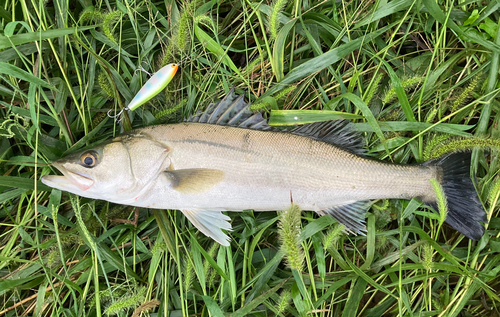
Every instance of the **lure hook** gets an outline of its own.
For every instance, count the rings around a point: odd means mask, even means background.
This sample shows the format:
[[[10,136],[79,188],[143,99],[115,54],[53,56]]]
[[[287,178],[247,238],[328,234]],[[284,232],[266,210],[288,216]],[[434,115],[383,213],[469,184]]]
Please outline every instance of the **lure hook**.
[[[152,76],[152,74],[143,68],[141,64],[134,72],[134,76],[137,72],[138,71],[142,71],[149,75],[150,76]]]
[[[111,111],[113,111],[113,109],[108,110],[107,115],[108,117],[116,120],[116,122],[121,122],[123,120],[123,116],[121,116],[124,112],[130,110],[128,109],[130,108],[126,107],[122,109],[115,115],[111,115]]]
[[[189,55],[187,56],[178,62],[177,65],[180,66],[189,59]]]

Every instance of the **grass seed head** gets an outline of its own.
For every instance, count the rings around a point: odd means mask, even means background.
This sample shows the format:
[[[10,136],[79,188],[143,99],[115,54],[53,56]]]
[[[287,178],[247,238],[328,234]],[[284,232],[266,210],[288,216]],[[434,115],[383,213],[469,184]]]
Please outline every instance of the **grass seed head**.
[[[259,103],[255,103],[250,106],[250,110],[253,112],[268,111],[270,108],[270,104],[265,102],[257,102]]]
[[[384,199],[383,198],[381,206],[377,203],[372,205],[373,209],[373,213],[377,222],[375,222],[376,228],[381,228],[385,227],[388,223],[392,221],[392,215],[391,217],[392,209],[391,207],[390,209],[390,204],[388,199]]]
[[[434,122],[434,120],[438,112],[438,108],[435,108],[428,112],[428,114],[426,116],[425,122],[430,123]]]
[[[216,242],[214,242],[208,251],[208,255],[212,258],[214,258],[220,246],[220,244]],[[213,268],[210,263],[206,260],[204,262],[204,275],[206,276],[210,276],[212,271],[213,271]]]
[[[474,92],[481,77],[481,75],[477,75],[472,79],[467,87],[461,92],[459,96],[454,102],[451,108],[451,112],[454,112],[460,108],[471,95]]]
[[[181,101],[181,102],[174,106],[163,110],[158,112],[154,115],[155,119],[160,120],[165,119],[163,118],[167,117],[167,119],[174,114],[178,112],[182,109],[183,106],[187,103],[187,99],[185,99]]]
[[[424,77],[414,77],[400,81],[403,88],[407,91],[407,90],[412,89],[419,85],[424,79]],[[395,87],[391,84],[390,87],[383,97],[382,100],[383,104],[386,104],[390,102],[395,98],[396,98],[396,91]]]
[[[426,158],[431,159],[438,158],[446,154],[454,152],[465,151],[478,148],[487,148],[500,149],[500,140],[495,139],[491,138],[468,138],[464,139],[458,138],[459,139],[454,139],[447,142],[443,142],[437,145],[428,153]]]
[[[433,253],[434,249],[433,249],[432,245],[428,244],[424,244],[423,246],[422,253],[422,263],[424,267],[428,270],[429,270],[432,268],[433,258]]]
[[[432,153],[437,147],[441,146],[444,142],[450,138],[450,135],[443,134],[443,135],[436,136],[436,135],[429,140],[426,145],[424,151],[423,156],[425,161],[429,160],[434,157]]]
[[[491,184],[490,189],[488,196],[488,201],[490,205],[492,205],[496,204],[497,198],[498,195],[499,197],[500,187],[500,177],[496,177],[498,178]]]
[[[200,16],[195,17],[195,23],[198,24],[202,24],[206,26],[207,27],[212,28],[213,22],[208,16],[204,15],[200,15]]]
[[[273,97],[278,101],[284,98],[292,91],[298,86],[292,85],[282,90]]]
[[[93,10],[85,10],[85,12],[84,10],[80,16],[79,21],[79,22],[84,23],[84,22],[93,23],[99,23],[103,21],[105,16],[102,12]]]
[[[47,266],[51,268],[55,267],[55,265],[59,263],[60,256],[59,255],[59,251],[55,249],[52,249],[48,254],[46,258],[47,258]]]
[[[147,302],[141,305],[133,312],[132,317],[139,317],[139,315],[143,312],[148,311],[146,310],[152,309],[160,305],[161,304],[159,300],[155,299],[152,300]]]
[[[191,252],[187,252],[187,253],[184,258],[184,292],[186,292],[191,288],[194,278],[194,269],[192,261],[190,257]]]
[[[283,292],[282,290],[281,296],[280,296],[277,308],[277,315],[283,314],[287,309],[289,306],[290,302],[292,298],[292,294],[291,294],[290,290],[284,290]]]
[[[303,266],[304,258],[303,250],[299,239],[301,231],[301,210],[297,205],[293,205],[289,208],[281,212],[281,216],[278,225],[278,232],[283,251],[285,251],[287,264],[290,268],[301,271]]]
[[[271,12],[268,18],[268,29],[272,40],[276,39],[277,36],[280,28],[280,23],[278,18],[279,14],[283,11],[288,2],[287,0],[274,0],[270,8]]]
[[[106,308],[105,313],[109,316],[116,315],[124,311],[128,311],[130,309],[136,309],[144,301],[145,297],[146,289],[145,287],[140,287],[135,293],[133,288],[128,292]]]
[[[375,247],[377,251],[380,251],[384,250],[388,247],[389,243],[388,236],[386,235],[377,235],[376,238],[376,242]]]
[[[345,225],[343,224],[338,223],[331,229],[328,232],[324,237],[323,242],[324,247],[328,249],[330,248],[337,249],[338,247],[338,242],[340,238],[344,232],[345,228]]]
[[[191,41],[189,28],[192,21],[190,10],[186,8],[182,11],[180,21],[175,33],[176,42],[178,50],[182,53],[186,52],[188,48]]]
[[[167,247],[165,243],[163,242],[160,243],[156,242],[153,247],[151,251],[153,256],[153,257],[157,255],[166,251],[167,249]]]
[[[445,195],[444,190],[440,183],[438,182],[434,179],[430,179],[430,181],[436,194],[437,200],[438,210],[440,217],[440,226],[443,224],[446,219],[446,218],[448,211],[447,200]]]
[[[379,85],[381,81],[384,77],[384,74],[379,74],[375,79],[371,86],[369,91],[366,95],[364,102],[368,105],[372,100],[375,94],[379,89]]]
[[[107,74],[103,71],[101,71],[98,76],[98,84],[102,91],[105,98],[106,98],[111,101],[115,97],[113,89],[109,81]]]
[[[103,31],[106,36],[110,40],[114,43],[116,44],[118,43],[116,38],[115,38],[113,33],[114,25],[116,22],[120,21],[123,14],[119,11],[112,11],[106,14],[105,15],[103,21]]]

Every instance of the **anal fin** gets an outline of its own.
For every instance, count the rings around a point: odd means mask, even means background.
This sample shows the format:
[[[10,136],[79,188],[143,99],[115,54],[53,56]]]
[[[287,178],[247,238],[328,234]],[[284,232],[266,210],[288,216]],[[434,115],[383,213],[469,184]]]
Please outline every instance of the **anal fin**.
[[[231,231],[230,217],[225,215],[220,211],[191,210],[181,210],[184,215],[190,220],[190,222],[204,234],[224,246],[229,246],[230,238],[220,229]]]
[[[334,206],[320,211],[319,214],[326,215],[326,214],[330,215],[334,218],[340,223],[344,224],[347,231],[355,234],[359,234],[363,235],[366,231],[365,222],[365,216],[366,212],[369,208],[371,203],[370,201],[351,201],[344,204]]]

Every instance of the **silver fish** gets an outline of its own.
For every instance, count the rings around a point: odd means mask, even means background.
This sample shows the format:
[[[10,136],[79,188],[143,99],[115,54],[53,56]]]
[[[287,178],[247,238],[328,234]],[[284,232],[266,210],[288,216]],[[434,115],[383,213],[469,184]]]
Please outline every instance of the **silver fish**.
[[[304,210],[313,210],[322,215],[331,215],[353,233],[365,232],[364,219],[371,200],[387,198],[409,199],[416,197],[428,205],[436,207],[436,194],[430,180],[437,180],[444,190],[448,205],[447,223],[469,238],[477,240],[485,233],[481,222],[486,222],[486,215],[470,178],[470,153],[455,153],[418,165],[397,165],[364,157],[361,137],[346,120],[307,124],[287,132],[278,131],[269,126],[260,113],[255,114],[250,111],[242,96],[237,96],[231,91],[224,99],[183,123],[152,126],[135,130],[94,147],[68,156],[52,163],[63,175],[47,175],[42,178],[43,184],[85,197],[104,200],[115,203],[141,207],[179,210],[203,233],[223,245],[229,245],[229,238],[222,230],[231,230],[230,218],[221,212],[246,210],[267,211],[287,209],[292,201]]]

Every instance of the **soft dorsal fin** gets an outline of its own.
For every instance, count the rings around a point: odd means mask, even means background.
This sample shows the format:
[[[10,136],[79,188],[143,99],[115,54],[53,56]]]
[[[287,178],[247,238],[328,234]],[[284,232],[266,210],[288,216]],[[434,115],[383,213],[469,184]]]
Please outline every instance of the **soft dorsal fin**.
[[[249,108],[250,104],[245,102],[243,95],[236,95],[233,88],[222,100],[216,103],[211,103],[205,112],[199,112],[194,116],[189,117],[186,121],[189,122],[194,122],[212,124],[260,130],[273,130],[273,128],[267,124],[267,120],[263,117],[261,113],[253,113]]]
[[[359,132],[356,131],[352,123],[346,120],[342,119],[340,120],[336,120],[312,123],[306,124],[289,131],[294,134],[308,137],[337,146],[359,155],[365,153],[363,139]]]

